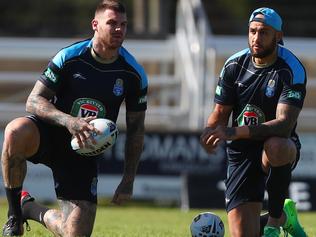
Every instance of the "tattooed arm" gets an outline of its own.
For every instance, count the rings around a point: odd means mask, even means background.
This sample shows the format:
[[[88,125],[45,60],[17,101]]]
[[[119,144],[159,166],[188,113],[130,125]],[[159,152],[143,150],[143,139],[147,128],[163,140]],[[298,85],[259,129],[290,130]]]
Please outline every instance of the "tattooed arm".
[[[276,114],[276,118],[259,125],[255,126],[244,126],[238,127],[222,128],[222,135],[221,139],[227,140],[246,139],[264,140],[270,137],[276,136],[277,137],[283,137],[288,138],[291,134],[292,130],[295,125],[301,109],[297,107],[286,104],[279,103],[277,107]],[[221,130],[221,128],[218,129]]]
[[[212,153],[215,148],[220,140],[228,140],[247,139],[264,140],[270,137],[276,136],[277,137],[283,137],[288,138],[291,134],[291,132],[295,125],[300,112],[300,109],[294,106],[279,103],[277,107],[276,114],[276,119],[271,120],[259,125],[255,126],[227,127],[227,113],[229,108],[226,108],[227,112],[225,113],[216,112],[216,111],[212,113],[208,121],[209,127],[206,127],[201,137],[201,143],[204,148],[207,152]]]
[[[120,204],[124,201],[129,199],[131,197],[133,189],[133,184],[137,169],[140,157],[143,149],[145,127],[144,129],[145,111],[139,112],[127,112],[126,117],[127,131],[126,135],[125,152],[125,160],[124,173],[121,182],[115,192],[112,202],[116,204]]]
[[[53,98],[55,96],[55,92],[48,88],[41,81],[37,81],[34,87],[27,100],[26,105],[26,111],[35,115],[47,122],[59,126],[63,126],[67,128],[71,134],[77,137],[80,146],[82,147],[90,136],[90,131],[98,132],[93,126],[87,123],[96,117],[90,117],[84,118],[74,117],[59,110],[50,102]]]
[[[138,165],[139,160],[143,149],[144,140],[145,126],[144,128],[145,112],[143,111],[139,112],[127,112],[126,121],[127,125],[127,129],[125,149],[125,158],[124,177],[128,179],[135,177]]]
[[[68,121],[71,116],[60,111],[56,109],[56,107],[49,101],[53,99],[55,92],[50,89],[43,84],[42,82],[38,81],[37,81],[32,91],[27,100],[26,105],[26,111],[35,115],[49,123],[60,126],[66,126],[67,121]]]
[[[269,121],[257,126],[250,126],[248,127],[249,131],[249,138],[254,139],[262,140],[263,139],[274,136],[283,137],[290,137],[292,129],[293,129],[297,121],[301,109],[297,107],[286,104],[278,104],[276,112],[276,119]]]

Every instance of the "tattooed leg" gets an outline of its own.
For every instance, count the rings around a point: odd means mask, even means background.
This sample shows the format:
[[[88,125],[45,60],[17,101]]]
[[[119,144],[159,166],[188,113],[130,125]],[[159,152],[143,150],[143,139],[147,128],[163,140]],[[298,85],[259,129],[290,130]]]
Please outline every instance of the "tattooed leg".
[[[34,154],[38,148],[39,141],[39,137],[37,127],[29,119],[25,118],[19,118],[14,120],[7,125],[5,129],[3,147],[2,146],[1,162],[3,178],[8,205],[8,217],[14,217],[20,220],[22,215],[21,206],[20,200],[23,182],[25,177],[27,168],[26,163],[26,158]],[[23,233],[22,225],[19,232],[19,233]],[[5,225],[8,226],[8,230],[10,225]]]
[[[8,151],[9,150],[3,149],[2,154],[2,160],[1,158],[2,168],[3,178],[4,184],[6,188],[14,188],[21,187],[25,177],[27,168],[26,164],[26,160],[24,156],[20,154],[14,155],[10,155],[9,156]]]
[[[23,155],[10,155],[8,149],[3,149],[1,163],[2,161],[2,169],[3,177],[5,188],[6,195],[8,203],[8,211],[7,216],[14,216],[18,218],[22,216],[20,200],[21,196],[22,185],[26,172],[26,162]]]
[[[5,129],[1,160],[2,169],[4,185],[8,188],[12,188],[21,187],[23,183],[26,173],[26,159],[36,153],[39,145],[39,134],[38,130],[36,126],[30,119],[24,118],[18,118],[9,123]]]
[[[69,237],[90,236],[92,232],[96,213],[96,204],[86,201],[79,201],[73,200],[71,201],[59,200],[59,203],[61,210],[50,210],[45,214],[44,219],[47,228],[55,234],[55,235],[60,236]]]
[[[63,216],[61,211],[56,209],[52,209],[48,211],[47,211],[44,216],[44,222],[46,226],[46,228],[52,232],[55,236],[62,236],[63,233],[62,228],[62,216]]]

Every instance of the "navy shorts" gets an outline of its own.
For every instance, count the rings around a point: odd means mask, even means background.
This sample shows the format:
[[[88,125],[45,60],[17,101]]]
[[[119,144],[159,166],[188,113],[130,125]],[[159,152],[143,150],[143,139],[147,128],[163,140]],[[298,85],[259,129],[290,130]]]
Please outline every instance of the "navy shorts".
[[[247,149],[239,149],[238,146],[227,146],[227,156],[228,160],[227,175],[225,182],[226,186],[225,197],[226,208],[227,212],[235,208],[243,203],[250,202],[263,202],[265,189],[266,175],[263,170],[261,161],[263,149],[263,143],[256,143],[256,145],[247,147]],[[299,141],[296,137],[290,139],[295,143],[297,150],[297,154],[296,161],[292,165],[292,171],[295,167],[300,157],[300,151],[301,145]]]
[[[60,127],[50,125],[33,116],[26,116],[30,119],[37,125],[40,133],[40,145],[37,153],[33,156],[28,158],[27,160],[35,164],[41,163],[47,166],[52,170],[57,198],[63,200],[84,200],[97,203],[97,173],[98,169],[97,164],[97,158],[80,156],[75,152],[72,149],[70,144],[71,136],[67,129]]]

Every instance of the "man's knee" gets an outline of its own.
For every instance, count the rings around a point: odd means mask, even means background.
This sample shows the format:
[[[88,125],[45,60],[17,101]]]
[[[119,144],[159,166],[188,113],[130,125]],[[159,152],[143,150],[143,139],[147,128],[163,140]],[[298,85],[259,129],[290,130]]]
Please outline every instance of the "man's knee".
[[[94,224],[96,212],[96,204],[86,201],[62,201],[61,204],[62,210],[66,207],[72,211],[68,212],[63,212],[63,225],[62,229],[64,233],[63,237],[64,236],[91,236]]]
[[[61,236],[74,237],[90,237],[92,233],[93,227],[93,226],[88,225],[90,224],[78,226],[78,225],[75,226],[70,224],[66,224],[63,229],[63,235]]]
[[[296,148],[294,144],[290,139],[278,137],[272,137],[268,139],[267,139],[264,144],[264,152],[271,166],[277,166],[284,165],[290,163],[291,163],[295,160],[296,154]]]
[[[8,124],[5,129],[4,136],[3,150],[8,154],[6,155],[10,157],[16,154],[22,154],[26,157],[33,155],[37,151],[39,144],[39,132],[36,126],[30,119],[24,117],[15,119]]]

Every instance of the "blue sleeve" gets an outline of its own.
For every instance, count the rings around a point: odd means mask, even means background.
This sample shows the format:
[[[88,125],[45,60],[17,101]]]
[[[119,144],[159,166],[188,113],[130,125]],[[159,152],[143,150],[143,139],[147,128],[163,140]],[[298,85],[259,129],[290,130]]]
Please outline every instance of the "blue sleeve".
[[[79,56],[85,52],[90,47],[92,43],[92,39],[87,39],[89,40],[85,40],[77,42],[60,50],[52,59],[42,74],[39,80],[52,90],[56,91],[60,85],[63,78],[62,72],[66,61]]]
[[[284,79],[283,84],[283,89],[279,101],[281,103],[289,104],[297,107],[302,108],[306,94],[306,84],[307,78],[305,69],[302,63],[287,49],[283,47],[279,47],[279,52],[278,50],[279,55],[285,62],[288,66],[288,70],[285,70],[282,75]]]
[[[287,104],[295,106],[299,108],[303,108],[304,101],[306,94],[306,85],[305,80],[306,76],[305,71],[301,76],[302,80],[298,81],[294,81],[292,75],[293,74],[288,74],[286,80],[284,80],[283,84],[283,88],[279,101],[281,103]]]
[[[148,90],[147,83],[146,81],[146,86],[144,87],[141,85],[145,78],[141,79],[135,80],[133,84],[129,86],[129,90],[126,97],[125,101],[126,105],[126,110],[129,111],[145,111],[147,108],[147,92]],[[147,80],[147,76],[146,78],[145,80]]]
[[[143,111],[147,109],[147,99],[148,81],[146,73],[144,69],[128,51],[123,47],[121,47],[119,51],[120,56],[121,55],[136,74],[138,76],[135,76],[134,80],[130,80],[129,90],[126,99],[126,107],[127,111]]]
[[[234,68],[235,68],[231,62],[228,62],[223,68],[220,75],[218,83],[216,88],[214,102],[219,104],[226,105],[233,105],[236,99],[235,81],[236,79],[234,76]]]
[[[62,70],[58,67],[51,61],[48,65],[47,67],[42,74],[39,79],[43,84],[49,88],[54,91],[57,91],[60,86],[61,82],[62,75]]]

